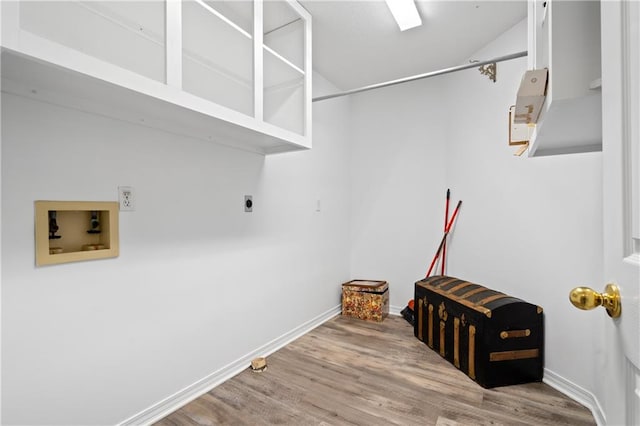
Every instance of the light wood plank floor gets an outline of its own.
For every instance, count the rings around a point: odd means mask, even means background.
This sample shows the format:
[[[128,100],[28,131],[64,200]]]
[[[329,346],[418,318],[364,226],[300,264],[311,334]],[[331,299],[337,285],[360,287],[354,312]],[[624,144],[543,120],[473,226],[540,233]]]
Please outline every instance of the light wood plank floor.
[[[273,424],[296,425],[407,425],[412,424],[445,426],[472,425],[595,425],[590,411],[547,385],[535,383],[486,390],[481,387],[413,336],[413,329],[403,318],[390,316],[380,324],[338,316],[300,338],[268,357],[268,369],[261,373],[246,370],[155,424],[159,426],[182,425],[260,425]]]

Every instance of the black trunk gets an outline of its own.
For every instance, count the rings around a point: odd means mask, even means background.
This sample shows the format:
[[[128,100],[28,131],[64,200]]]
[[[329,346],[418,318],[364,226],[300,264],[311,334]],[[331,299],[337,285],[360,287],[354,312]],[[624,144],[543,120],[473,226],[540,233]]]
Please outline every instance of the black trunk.
[[[415,316],[414,335],[485,388],[539,381],[543,379],[544,337],[542,308],[485,287],[447,276],[434,276],[415,282]]]

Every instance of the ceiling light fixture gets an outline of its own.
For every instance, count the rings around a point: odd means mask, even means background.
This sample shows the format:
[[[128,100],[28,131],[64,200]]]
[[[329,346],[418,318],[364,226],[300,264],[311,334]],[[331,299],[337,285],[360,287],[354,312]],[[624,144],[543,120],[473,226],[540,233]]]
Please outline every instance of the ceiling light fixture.
[[[394,17],[401,31],[402,31],[419,26],[423,23],[420,16],[418,13],[414,0],[384,0]]]

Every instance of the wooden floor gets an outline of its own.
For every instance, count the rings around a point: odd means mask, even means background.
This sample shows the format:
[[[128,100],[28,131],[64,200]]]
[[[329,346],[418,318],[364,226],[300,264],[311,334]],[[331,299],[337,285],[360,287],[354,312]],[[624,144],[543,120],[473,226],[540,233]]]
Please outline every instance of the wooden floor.
[[[389,317],[381,324],[338,316],[268,357],[268,369],[261,373],[246,370],[155,424],[160,426],[179,425],[259,425],[274,424],[297,425],[450,425],[595,425],[590,411],[547,385],[540,383],[503,387],[489,390],[482,388],[413,336],[413,329],[402,317]]]

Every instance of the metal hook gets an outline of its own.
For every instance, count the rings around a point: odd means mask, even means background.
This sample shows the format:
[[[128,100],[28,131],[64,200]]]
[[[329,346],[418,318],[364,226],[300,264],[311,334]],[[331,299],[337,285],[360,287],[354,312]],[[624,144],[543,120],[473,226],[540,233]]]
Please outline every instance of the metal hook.
[[[478,69],[482,75],[487,75],[489,79],[493,81],[494,83],[496,82],[497,74],[497,64],[495,63],[491,63],[479,67]]]

